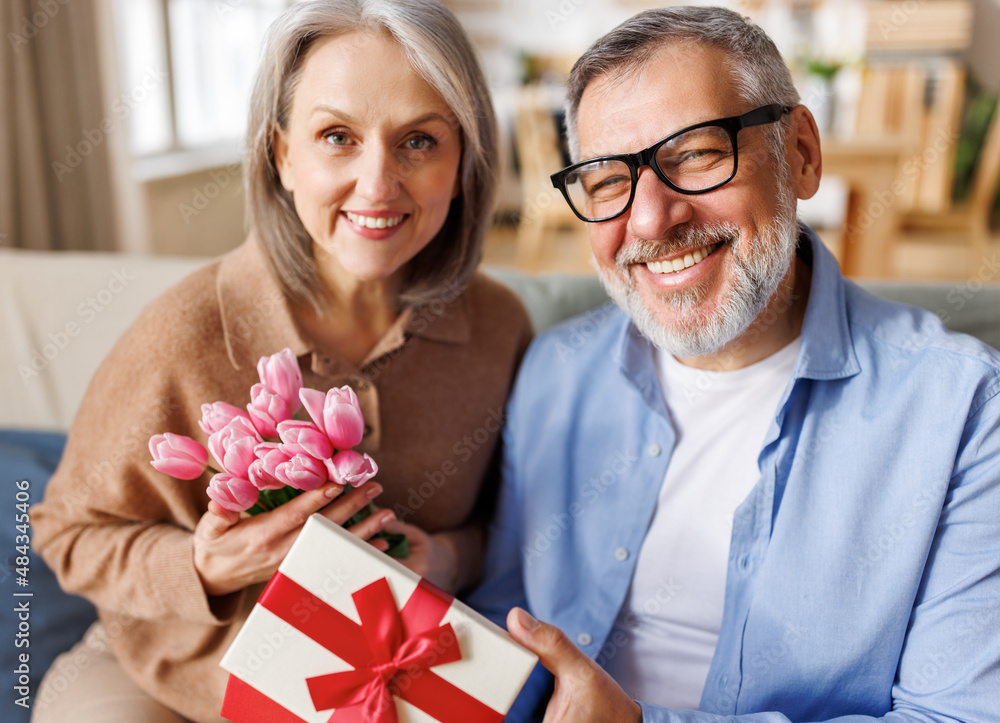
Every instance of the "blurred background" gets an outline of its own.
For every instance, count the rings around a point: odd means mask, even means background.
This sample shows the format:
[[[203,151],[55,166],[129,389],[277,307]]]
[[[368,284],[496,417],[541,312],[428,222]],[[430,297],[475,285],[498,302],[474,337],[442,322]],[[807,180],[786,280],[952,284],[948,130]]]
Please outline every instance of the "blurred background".
[[[152,254],[213,256],[239,245],[245,234],[240,158],[249,89],[265,27],[293,0],[4,0],[0,5],[0,109],[0,246],[38,249],[109,250]],[[752,17],[772,35],[788,61],[805,104],[814,112],[823,134],[824,176],[820,194],[799,208],[853,277],[989,279],[1000,267],[993,254],[1000,249],[1000,114],[994,113],[1000,84],[1000,0],[717,0],[706,4],[725,5]],[[539,271],[591,273],[586,232],[551,186],[547,176],[565,164],[560,132],[564,79],[575,57],[597,37],[638,10],[665,4],[632,0],[449,0],[477,46],[493,91],[501,127],[504,165],[502,191],[486,253],[487,263]]]

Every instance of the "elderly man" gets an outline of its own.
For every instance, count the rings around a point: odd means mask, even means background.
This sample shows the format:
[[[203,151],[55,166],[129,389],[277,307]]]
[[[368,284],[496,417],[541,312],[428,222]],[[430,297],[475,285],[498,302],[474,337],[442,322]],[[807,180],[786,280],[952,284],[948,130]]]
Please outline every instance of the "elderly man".
[[[548,705],[546,721],[966,721],[1000,721],[1000,356],[973,340],[947,332],[933,315],[877,299],[842,277],[835,261],[810,229],[796,223],[796,199],[812,196],[821,180],[820,140],[813,118],[801,104],[779,52],[761,30],[730,11],[710,8],[668,8],[640,14],[597,41],[576,64],[569,83],[568,132],[576,163],[552,177],[578,216],[589,223],[592,251],[603,282],[617,304],[540,336],[527,355],[508,411],[503,484],[482,584],[469,601],[509,627],[553,675],[537,670],[510,719],[530,719]]]

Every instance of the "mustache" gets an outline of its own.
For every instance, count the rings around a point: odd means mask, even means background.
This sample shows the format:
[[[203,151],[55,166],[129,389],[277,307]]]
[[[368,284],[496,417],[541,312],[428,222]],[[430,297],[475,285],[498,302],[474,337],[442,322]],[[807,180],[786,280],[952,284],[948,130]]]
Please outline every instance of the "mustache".
[[[645,263],[685,251],[692,250],[719,243],[737,243],[740,238],[739,228],[732,223],[723,223],[697,226],[681,226],[673,231],[668,241],[652,241],[640,239],[624,244],[615,254],[616,265],[623,269],[631,265]]]

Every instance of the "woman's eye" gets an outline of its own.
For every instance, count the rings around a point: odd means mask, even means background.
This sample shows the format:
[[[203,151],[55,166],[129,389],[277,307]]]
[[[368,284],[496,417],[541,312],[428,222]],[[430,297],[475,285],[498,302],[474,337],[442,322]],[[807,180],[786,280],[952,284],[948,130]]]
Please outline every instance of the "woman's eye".
[[[412,137],[405,142],[408,149],[421,151],[425,150],[429,150],[436,145],[436,141],[432,137],[423,135]]]
[[[337,132],[329,132],[323,136],[326,140],[334,145],[345,145],[349,142],[349,138],[345,133]]]

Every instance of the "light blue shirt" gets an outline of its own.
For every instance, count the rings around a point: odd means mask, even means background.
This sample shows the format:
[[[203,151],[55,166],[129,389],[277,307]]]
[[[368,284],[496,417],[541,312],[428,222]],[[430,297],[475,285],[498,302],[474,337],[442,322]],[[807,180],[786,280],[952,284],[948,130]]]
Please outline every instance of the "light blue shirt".
[[[760,480],[734,515],[721,631],[698,712],[642,705],[645,721],[802,721],[999,721],[1000,708],[1000,355],[972,338],[948,332],[934,314],[881,300],[843,278],[833,258],[807,228],[799,251],[813,267],[811,291],[796,365],[759,454]],[[468,601],[502,625],[509,607],[520,605],[565,631],[587,654],[601,662],[616,653],[613,626],[624,600],[676,439],[657,379],[653,349],[620,311],[608,305],[541,335],[528,352],[507,411],[503,486],[487,552],[485,577]],[[508,720],[527,720],[552,678],[537,669]]]

